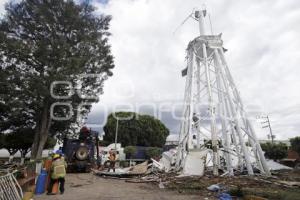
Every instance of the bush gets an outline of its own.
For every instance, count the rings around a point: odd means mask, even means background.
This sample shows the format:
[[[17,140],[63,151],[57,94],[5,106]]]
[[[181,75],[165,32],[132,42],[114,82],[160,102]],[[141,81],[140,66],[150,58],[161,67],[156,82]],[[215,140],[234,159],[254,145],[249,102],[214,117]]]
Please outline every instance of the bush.
[[[148,147],[146,150],[146,155],[148,159],[158,157],[161,155],[162,151],[162,149],[157,147]]]
[[[261,146],[262,150],[265,151],[265,156],[270,159],[279,160],[285,158],[287,155],[287,148],[286,144],[280,142],[279,144],[273,144],[269,142],[261,144]]]
[[[124,153],[125,153],[127,158],[132,158],[133,155],[136,154],[137,150],[138,149],[134,146],[128,146],[124,148]]]

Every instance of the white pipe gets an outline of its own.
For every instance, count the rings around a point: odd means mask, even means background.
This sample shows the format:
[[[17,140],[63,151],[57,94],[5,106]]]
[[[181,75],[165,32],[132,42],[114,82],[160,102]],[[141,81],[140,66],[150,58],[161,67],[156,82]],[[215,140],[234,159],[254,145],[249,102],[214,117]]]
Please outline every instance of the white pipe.
[[[229,152],[230,146],[229,139],[229,135],[227,132],[227,123],[225,119],[225,100],[221,84],[220,79],[220,72],[219,68],[222,66],[219,66],[215,58],[215,64],[216,80],[218,91],[219,104],[220,102],[221,104],[220,113],[219,117],[220,116],[222,128],[222,135],[224,140],[225,138],[225,142],[224,146],[226,151],[225,153],[225,157],[227,169],[230,176],[234,175],[233,174],[233,170],[231,162],[231,157]],[[218,52],[215,48],[214,53],[214,54],[218,54]]]
[[[200,36],[205,35],[204,19],[204,10],[200,10],[199,13],[199,28]]]
[[[200,96],[201,92],[200,94],[201,89],[200,85],[201,73],[201,67],[199,58],[196,58],[197,70],[197,104],[199,104],[201,99]],[[199,118],[196,126],[197,132],[197,148],[200,149],[200,131],[201,133],[200,126],[200,118]]]
[[[194,102],[193,98],[194,82],[194,54],[191,48],[189,51],[190,63],[189,62],[190,77],[190,86],[189,109],[189,114],[188,123],[189,127],[188,132],[188,149],[193,148],[192,141],[193,137],[192,132],[193,116],[194,110]]]

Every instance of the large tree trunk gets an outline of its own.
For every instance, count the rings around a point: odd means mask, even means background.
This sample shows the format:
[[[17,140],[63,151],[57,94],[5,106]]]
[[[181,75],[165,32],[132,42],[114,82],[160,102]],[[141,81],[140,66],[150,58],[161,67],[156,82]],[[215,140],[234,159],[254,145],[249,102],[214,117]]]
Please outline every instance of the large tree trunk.
[[[34,141],[32,146],[31,155],[31,160],[39,161],[42,157],[42,152],[45,144],[47,140],[51,122],[51,120],[49,112],[49,108],[48,103],[45,103],[39,119],[37,122],[35,133]]]
[[[26,155],[25,150],[22,150],[22,149],[20,150],[20,155],[21,155],[21,157],[20,156],[21,160],[20,161],[20,165],[23,166],[25,162],[25,155]],[[25,155],[24,155],[25,154]]]
[[[14,158],[14,154],[10,154],[9,157],[8,163],[12,163]]]
[[[47,140],[51,122],[51,118],[49,112],[49,108],[48,103],[44,103],[44,106],[40,115],[40,118],[37,120],[36,129],[34,141],[32,147],[31,156],[31,160],[35,161],[36,163],[36,172],[38,175],[41,171],[42,165],[41,158],[42,160],[42,152],[45,144]]]

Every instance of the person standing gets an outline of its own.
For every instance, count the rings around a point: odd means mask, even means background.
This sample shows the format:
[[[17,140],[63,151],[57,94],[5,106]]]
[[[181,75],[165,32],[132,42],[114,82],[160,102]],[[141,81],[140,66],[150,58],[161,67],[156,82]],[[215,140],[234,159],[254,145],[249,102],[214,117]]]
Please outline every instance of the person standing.
[[[111,149],[109,152],[109,158],[108,156],[109,162],[109,166],[108,171],[109,173],[110,169],[113,169],[113,172],[115,172],[115,168],[116,156],[115,151],[114,153]]]
[[[59,189],[61,194],[65,193],[64,192],[64,187],[66,172],[67,165],[64,158],[62,157],[58,154],[54,154],[53,157],[53,159],[51,167],[51,176],[50,183],[48,189],[48,195],[52,194],[52,189],[55,182],[58,181],[59,185]]]

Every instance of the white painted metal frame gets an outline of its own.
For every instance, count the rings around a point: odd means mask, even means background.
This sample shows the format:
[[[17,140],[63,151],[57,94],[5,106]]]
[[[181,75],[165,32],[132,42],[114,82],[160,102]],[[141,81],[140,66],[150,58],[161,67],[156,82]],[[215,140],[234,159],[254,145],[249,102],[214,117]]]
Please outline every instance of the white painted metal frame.
[[[219,168],[226,171],[228,175],[234,175],[234,170],[246,172],[250,175],[254,175],[254,168],[258,169],[262,174],[270,175],[270,172],[265,160],[262,150],[250,121],[247,116],[238,91],[232,77],[225,59],[224,52],[223,43],[221,39],[221,35],[205,35],[204,23],[204,19],[206,11],[200,10],[195,16],[199,22],[200,36],[189,43],[187,50],[187,71],[184,101],[183,118],[181,124],[176,166],[178,170],[182,169],[184,165],[186,157],[191,150],[207,149],[207,145],[211,140],[212,158],[213,165],[212,170],[214,175],[218,175]],[[234,157],[238,161],[237,165],[233,165]],[[194,141],[193,137],[196,137],[196,144]],[[209,137],[204,133],[210,133]]]

